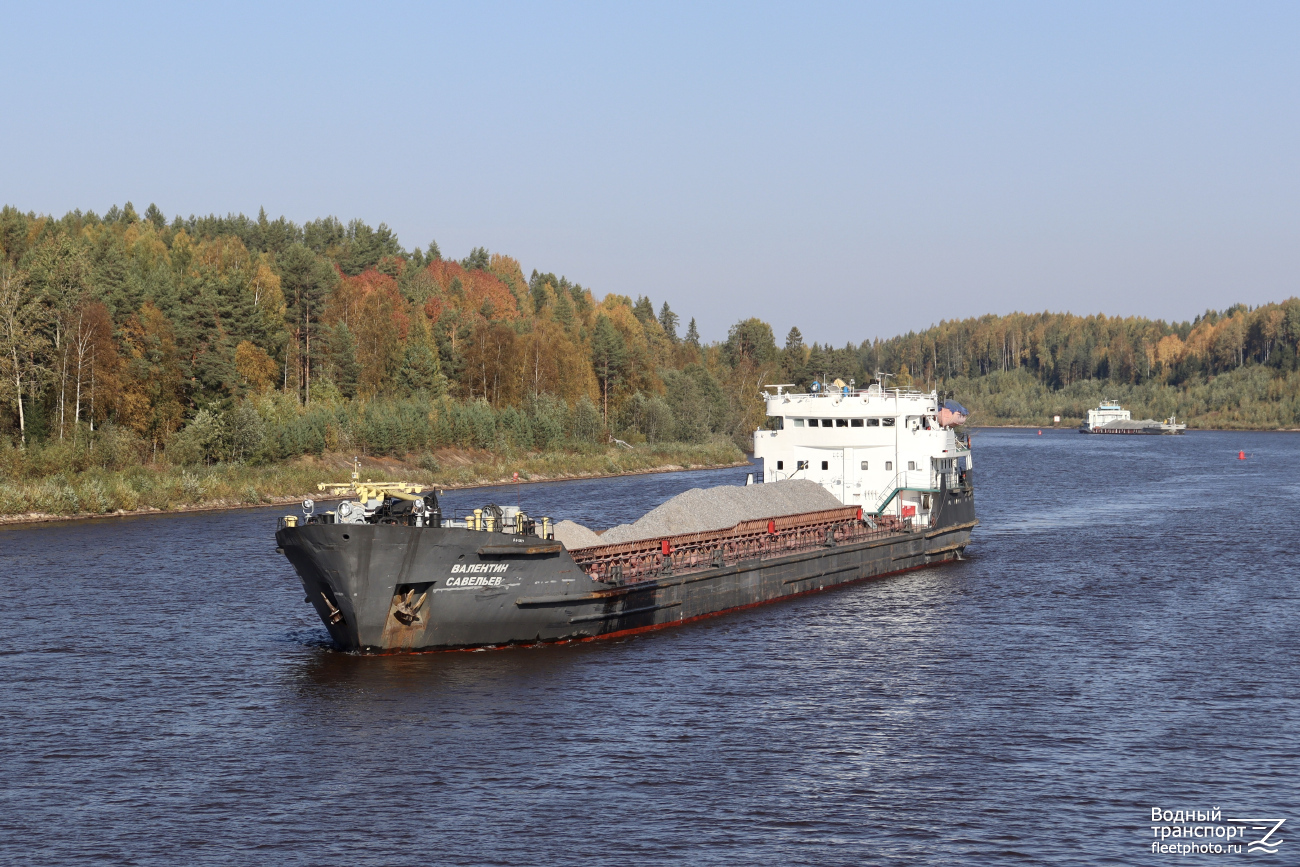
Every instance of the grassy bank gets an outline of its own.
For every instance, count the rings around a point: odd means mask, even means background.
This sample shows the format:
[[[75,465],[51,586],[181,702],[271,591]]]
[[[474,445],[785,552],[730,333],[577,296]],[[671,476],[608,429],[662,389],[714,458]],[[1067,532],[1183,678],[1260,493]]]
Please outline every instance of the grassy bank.
[[[0,453],[0,523],[55,517],[92,516],[138,512],[265,505],[317,494],[318,482],[348,480],[353,455],[333,452],[264,465],[232,463],[182,467],[152,464],[116,468],[92,461],[74,460],[77,450],[69,446],[62,455],[43,452],[25,455],[17,449]],[[446,449],[402,458],[362,458],[362,478],[377,481],[407,480],[438,487],[467,487],[509,481],[516,471],[523,482],[614,475],[655,470],[690,469],[733,465],[745,460],[744,454],[730,441],[701,444],[662,443],[629,449],[596,447],[579,450],[499,453]]]

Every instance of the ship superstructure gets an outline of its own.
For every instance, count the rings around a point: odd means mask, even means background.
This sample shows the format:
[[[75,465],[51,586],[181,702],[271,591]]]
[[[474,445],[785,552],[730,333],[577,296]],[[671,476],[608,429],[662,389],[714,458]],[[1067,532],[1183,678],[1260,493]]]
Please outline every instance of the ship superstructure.
[[[943,405],[937,392],[924,393],[902,389],[885,389],[875,384],[861,390],[843,386],[797,393],[778,385],[765,398],[771,429],[755,432],[755,457],[763,460],[763,481],[772,482],[792,478],[815,480],[847,505],[860,506],[866,514],[916,518],[917,524],[928,524],[937,494],[946,478],[949,487],[973,467],[968,438],[958,434],[953,426],[940,423]]]

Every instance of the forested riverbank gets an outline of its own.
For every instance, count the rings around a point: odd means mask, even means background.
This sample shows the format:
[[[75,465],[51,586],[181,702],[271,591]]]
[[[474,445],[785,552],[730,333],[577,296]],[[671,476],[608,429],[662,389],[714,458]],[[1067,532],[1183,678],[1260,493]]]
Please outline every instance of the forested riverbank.
[[[326,455],[392,459],[432,484],[462,484],[516,471],[553,475],[734,463],[765,419],[760,389],[767,383],[870,382],[951,392],[971,409],[973,424],[1045,424],[1058,414],[1071,424],[1103,398],[1120,400],[1136,417],[1176,415],[1194,428],[1300,428],[1300,300],[1207,312],[1189,323],[1047,312],[944,321],[924,331],[836,347],[805,340],[794,326],[780,346],[769,323],[740,318],[722,341],[702,342],[695,322],[646,297],[601,295],[554,273],[524,272],[516,259],[477,247],[461,260],[444,259],[436,243],[407,251],[387,227],[327,218],[299,225],[280,217],[167,217],[152,205],[140,215],[130,203],[101,215],[76,211],[57,218],[3,208],[0,218],[0,513],[103,513],[216,502],[252,503],[305,493]],[[436,457],[473,453],[474,471]]]
[[[318,482],[349,480],[354,455],[333,451],[266,464],[228,462],[183,466],[117,460],[84,448],[55,447],[0,451],[0,523],[22,522],[63,517],[93,517],[160,511],[247,507],[319,497]],[[747,462],[744,453],[726,440],[702,445],[670,443],[629,450],[617,446],[535,452],[469,450],[446,448],[423,453],[414,462],[392,458],[360,458],[360,475],[363,480],[413,482],[444,489],[733,466]]]

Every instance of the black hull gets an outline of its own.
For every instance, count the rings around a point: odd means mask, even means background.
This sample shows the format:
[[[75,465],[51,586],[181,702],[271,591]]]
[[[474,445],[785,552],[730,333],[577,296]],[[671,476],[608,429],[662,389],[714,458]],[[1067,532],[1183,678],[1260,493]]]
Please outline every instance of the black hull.
[[[757,559],[616,586],[589,578],[567,550],[503,553],[489,543],[510,537],[461,529],[437,529],[392,525],[315,524],[278,530],[276,540],[300,575],[307,595],[336,643],[343,649],[373,653],[468,649],[607,638],[671,626],[854,582],[958,560],[968,543],[975,521],[972,490],[967,487],[938,493],[936,526],[850,544],[835,544],[782,556]]]

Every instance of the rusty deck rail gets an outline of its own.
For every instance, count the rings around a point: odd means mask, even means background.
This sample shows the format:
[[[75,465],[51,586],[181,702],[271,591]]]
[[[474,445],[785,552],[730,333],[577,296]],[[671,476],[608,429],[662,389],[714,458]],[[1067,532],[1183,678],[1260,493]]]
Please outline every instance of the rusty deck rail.
[[[570,550],[576,563],[593,579],[610,584],[626,584],[670,575],[723,567],[745,561],[778,557],[807,550],[898,536],[912,532],[911,520],[880,516],[871,522],[865,521],[861,507],[848,507],[742,522],[730,528]]]

